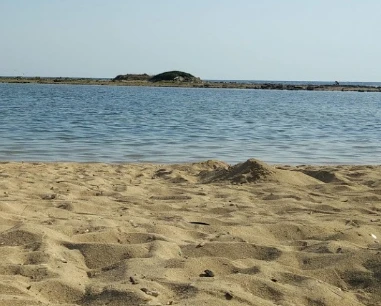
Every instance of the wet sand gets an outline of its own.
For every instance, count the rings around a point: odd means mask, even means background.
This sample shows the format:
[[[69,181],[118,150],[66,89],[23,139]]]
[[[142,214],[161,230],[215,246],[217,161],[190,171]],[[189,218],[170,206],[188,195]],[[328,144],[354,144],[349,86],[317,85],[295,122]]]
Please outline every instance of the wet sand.
[[[232,167],[220,161],[173,165],[143,164],[61,163],[38,163],[4,162],[0,164],[0,305],[219,305],[285,305],[381,305],[381,166],[270,166],[254,159]]]

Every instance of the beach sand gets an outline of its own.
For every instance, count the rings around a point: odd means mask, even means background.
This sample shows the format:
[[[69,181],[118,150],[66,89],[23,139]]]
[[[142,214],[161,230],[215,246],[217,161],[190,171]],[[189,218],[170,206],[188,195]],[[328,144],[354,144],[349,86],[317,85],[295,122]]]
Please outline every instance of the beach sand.
[[[254,160],[233,166],[218,161],[173,165],[143,164],[61,163],[36,163],[0,162],[0,305],[111,305],[308,305],[312,306],[337,305],[381,305],[381,166],[273,166]]]

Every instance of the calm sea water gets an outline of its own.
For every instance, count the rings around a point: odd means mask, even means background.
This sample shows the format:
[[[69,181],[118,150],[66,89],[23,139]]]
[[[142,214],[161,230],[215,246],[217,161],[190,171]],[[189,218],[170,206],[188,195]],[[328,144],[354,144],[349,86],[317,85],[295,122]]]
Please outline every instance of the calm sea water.
[[[0,84],[0,161],[79,161],[114,162],[151,162],[166,163],[189,162],[211,159],[217,159],[232,163],[242,162],[249,158],[256,158],[271,163],[294,164],[381,164],[381,93],[254,90],[130,87],[17,84]]]

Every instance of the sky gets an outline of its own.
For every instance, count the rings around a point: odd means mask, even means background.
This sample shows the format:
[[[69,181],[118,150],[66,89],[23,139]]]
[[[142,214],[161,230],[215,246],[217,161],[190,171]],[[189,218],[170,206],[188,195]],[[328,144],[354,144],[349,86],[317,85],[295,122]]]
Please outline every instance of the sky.
[[[358,81],[381,82],[381,0],[375,0],[177,0],[0,0],[0,76],[19,76],[88,77],[111,78],[119,74],[136,73],[156,74],[171,70],[181,70],[205,79],[234,80],[257,80]]]

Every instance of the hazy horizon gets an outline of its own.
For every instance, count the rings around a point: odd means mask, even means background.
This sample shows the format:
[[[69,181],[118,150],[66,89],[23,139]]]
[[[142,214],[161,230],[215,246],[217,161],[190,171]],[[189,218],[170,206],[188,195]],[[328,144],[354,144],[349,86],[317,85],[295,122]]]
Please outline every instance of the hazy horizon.
[[[287,1],[275,0],[262,1],[248,0],[228,1],[196,0],[191,3],[171,0],[155,1],[143,1],[115,0],[107,2],[99,0],[65,1],[49,0],[2,0],[0,4],[0,19],[2,47],[0,51],[1,60],[0,75],[6,76],[112,78],[119,74],[136,73],[158,74],[165,71],[176,70],[185,71],[206,80],[324,81],[337,80],[341,82],[381,82],[380,64],[381,42],[377,39],[381,25],[379,14],[381,10],[381,1],[373,0],[322,0],[318,1],[292,0]]]

